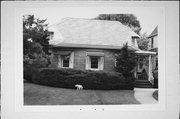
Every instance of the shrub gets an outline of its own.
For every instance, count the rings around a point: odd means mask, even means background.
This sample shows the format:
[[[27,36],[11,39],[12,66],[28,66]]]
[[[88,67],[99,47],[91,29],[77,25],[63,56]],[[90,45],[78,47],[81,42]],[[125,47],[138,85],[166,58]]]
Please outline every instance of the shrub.
[[[158,69],[157,68],[153,71],[154,83],[154,88],[158,88]]]
[[[45,68],[40,70],[39,71],[35,76],[34,76],[32,81],[35,83],[49,86],[65,88],[75,88],[75,86],[73,85],[79,84],[83,85],[83,88],[86,89],[90,89],[109,90],[114,90],[121,89],[132,90],[134,86],[134,82],[132,78],[126,79],[122,74],[114,72],[110,72],[92,71],[86,71],[70,69],[55,69]]]
[[[134,51],[129,49],[128,46],[128,44],[126,43],[117,55],[116,58],[116,62],[117,60],[115,70],[116,71],[123,74],[123,76],[127,77],[125,78],[133,77],[133,73],[132,72],[135,66],[136,66],[136,61],[137,63],[136,59],[136,55]]]
[[[24,65],[23,69],[24,67],[23,71],[24,79],[29,82],[32,82],[32,67],[29,65]]]
[[[29,82],[32,82],[32,79],[33,73],[36,73],[38,69],[45,67],[49,66],[48,65],[48,61],[47,57],[44,56],[44,57],[41,55],[34,55],[34,58],[33,59],[28,56],[25,56],[24,59],[23,67],[24,69],[23,68],[24,75],[24,79]]]

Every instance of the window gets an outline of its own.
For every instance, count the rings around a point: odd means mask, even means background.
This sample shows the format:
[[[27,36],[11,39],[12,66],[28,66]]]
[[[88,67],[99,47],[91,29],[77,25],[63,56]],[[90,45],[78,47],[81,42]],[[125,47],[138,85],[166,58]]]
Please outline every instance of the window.
[[[151,48],[153,48],[154,40],[154,38],[152,38],[151,41]]]
[[[115,68],[117,65],[117,58],[115,56],[114,63]]]
[[[50,32],[49,39],[52,40],[54,36],[54,32]]]
[[[86,56],[87,54],[86,59],[86,65],[85,66],[86,70],[103,70],[104,68],[104,53],[102,52],[95,52],[91,51],[93,52],[87,52]]]
[[[144,63],[140,62],[140,67],[138,68],[142,69],[143,68],[143,64]]]
[[[90,58],[91,62],[91,68],[94,69],[98,69],[98,63],[99,57],[95,56],[91,56]]]
[[[158,68],[158,58],[156,58],[156,68]]]
[[[74,52],[70,51],[58,51],[57,53],[56,51],[56,54],[58,57],[57,56],[58,60],[58,68],[73,68],[74,66]]]
[[[144,64],[143,62],[143,58],[140,58],[139,61],[139,68],[142,69]]]
[[[62,55],[62,67],[67,68],[69,67],[69,63],[70,57],[69,55]]]
[[[136,39],[132,38],[132,44],[135,45],[135,40]]]

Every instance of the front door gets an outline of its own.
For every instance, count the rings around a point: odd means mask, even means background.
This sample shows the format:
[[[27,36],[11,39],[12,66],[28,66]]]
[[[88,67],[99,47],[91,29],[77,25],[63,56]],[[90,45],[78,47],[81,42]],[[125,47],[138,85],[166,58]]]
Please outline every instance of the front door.
[[[140,80],[148,80],[147,70],[146,72],[145,67],[145,58],[141,57],[143,58],[139,58],[138,60],[137,73],[137,79]]]

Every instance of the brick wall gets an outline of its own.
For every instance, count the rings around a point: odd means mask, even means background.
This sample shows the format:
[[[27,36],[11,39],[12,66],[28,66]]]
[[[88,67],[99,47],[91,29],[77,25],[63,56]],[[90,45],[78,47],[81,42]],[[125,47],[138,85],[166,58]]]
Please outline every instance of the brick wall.
[[[107,71],[114,71],[114,67],[115,61],[114,63],[115,59],[114,55],[115,51],[111,50],[105,50],[104,53],[105,53],[104,64],[104,70]]]
[[[104,71],[114,71],[114,52],[115,54],[116,50],[110,50],[94,49],[55,49],[58,50],[66,50],[73,51],[74,53],[74,69],[76,69],[85,70],[86,60],[86,52],[94,51],[103,52],[105,54],[104,57]],[[53,55],[52,58],[52,63],[51,67],[57,68],[58,62],[57,55]]]
[[[74,52],[74,69],[76,69],[85,70],[86,56],[86,50],[84,49],[77,49],[73,50]]]

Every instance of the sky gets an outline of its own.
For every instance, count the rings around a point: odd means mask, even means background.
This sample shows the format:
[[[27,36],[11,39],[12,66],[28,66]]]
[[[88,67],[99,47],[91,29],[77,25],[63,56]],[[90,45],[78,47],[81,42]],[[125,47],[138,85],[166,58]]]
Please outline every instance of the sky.
[[[154,29],[161,21],[163,19],[159,18],[161,17],[161,12],[163,11],[157,7],[133,7],[135,8],[131,7],[59,7],[57,8],[39,8],[33,9],[29,8],[24,10],[24,14],[34,14],[36,18],[45,19],[47,19],[47,23],[49,23],[49,25],[52,25],[57,23],[61,21],[62,18],[82,18],[91,19],[96,17],[100,14],[134,14],[140,22],[141,28],[142,28],[140,33],[147,33],[149,36]]]

